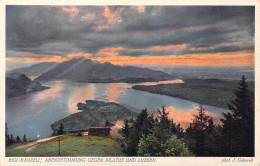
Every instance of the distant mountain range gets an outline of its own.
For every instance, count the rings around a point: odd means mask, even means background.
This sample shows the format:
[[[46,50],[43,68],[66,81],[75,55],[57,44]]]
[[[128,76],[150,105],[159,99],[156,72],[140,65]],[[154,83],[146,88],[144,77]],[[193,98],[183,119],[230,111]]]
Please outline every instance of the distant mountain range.
[[[9,98],[23,95],[28,93],[45,89],[48,89],[49,87],[42,86],[38,81],[33,81],[24,74],[20,73],[12,73],[6,75],[6,97]]]
[[[175,78],[171,75],[165,73],[161,71],[155,71],[151,69],[128,66],[120,66],[114,65],[110,63],[102,63],[94,62],[88,59],[82,58],[72,59],[68,61],[59,64],[55,67],[36,78],[36,80],[41,81],[64,80],[68,80],[80,82],[92,82],[96,83],[101,82],[105,83],[118,82],[125,82],[132,83],[152,81],[169,80]]]
[[[37,77],[41,75],[46,72],[50,71],[51,70],[59,65],[59,63],[53,62],[42,62],[44,63],[40,63],[27,67],[15,69],[7,72],[7,74],[16,73],[22,73],[29,77]]]

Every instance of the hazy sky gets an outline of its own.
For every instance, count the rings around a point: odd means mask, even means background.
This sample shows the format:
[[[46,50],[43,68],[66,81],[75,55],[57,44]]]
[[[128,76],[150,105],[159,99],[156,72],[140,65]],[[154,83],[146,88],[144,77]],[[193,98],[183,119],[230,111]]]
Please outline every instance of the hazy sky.
[[[184,65],[205,65],[228,66],[254,66],[254,23],[255,25],[254,7],[246,6],[247,7],[189,6],[78,6],[6,6],[6,53],[7,61],[12,63],[19,62],[62,62],[75,57],[84,57],[101,62],[109,62],[115,64],[151,64]]]

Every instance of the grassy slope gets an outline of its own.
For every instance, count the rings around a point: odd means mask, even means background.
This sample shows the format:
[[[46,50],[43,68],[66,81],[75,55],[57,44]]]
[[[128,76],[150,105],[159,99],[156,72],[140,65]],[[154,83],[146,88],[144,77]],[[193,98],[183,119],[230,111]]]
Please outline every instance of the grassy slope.
[[[20,157],[24,156],[24,154],[26,150],[27,148],[28,150],[28,146],[31,146],[29,145],[33,143],[31,142],[25,142],[27,143],[20,142],[22,143],[18,143],[8,146],[6,149],[6,156],[8,157],[17,156],[15,157]]]
[[[69,135],[65,135],[60,138],[62,138],[61,145],[61,156],[115,156],[123,156],[125,155],[120,147],[117,142],[110,138],[101,137],[89,136],[83,136]],[[27,148],[11,151],[10,151],[13,148],[9,147],[8,146],[6,155],[9,156],[15,157],[16,156],[24,156],[43,157],[48,157],[59,156],[58,153],[58,144],[57,139],[54,139],[47,142],[45,142],[37,146],[30,151],[25,153],[24,153]]]

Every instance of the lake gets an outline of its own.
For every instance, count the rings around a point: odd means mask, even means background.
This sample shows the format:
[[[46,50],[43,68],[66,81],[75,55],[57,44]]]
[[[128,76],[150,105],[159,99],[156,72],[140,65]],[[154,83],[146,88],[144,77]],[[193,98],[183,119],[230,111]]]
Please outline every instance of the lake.
[[[146,107],[150,113],[157,115],[159,107],[160,109],[163,104],[169,113],[169,117],[173,119],[175,123],[180,123],[185,129],[192,121],[193,115],[197,113],[197,108],[199,104],[194,102],[173,97],[135,90],[130,88],[137,84],[119,83],[80,83],[64,81],[51,81],[53,82],[44,83],[43,85],[51,87],[50,89],[40,91],[17,97],[6,100],[6,120],[9,134],[13,134],[16,138],[17,134],[21,137],[26,133],[27,138],[34,139],[40,134],[40,138],[44,138],[50,136],[52,132],[50,125],[56,121],[61,119],[71,114],[78,112],[77,107],[77,103],[81,102],[85,102],[85,100],[99,100],[107,102],[116,102],[134,111],[139,112]],[[207,114],[214,118],[215,123],[220,123],[221,113],[223,112],[227,112],[228,110],[211,106],[203,106],[207,109]],[[174,81],[160,82],[161,83],[181,83],[181,80],[172,80]],[[146,85],[153,85],[157,83],[140,83]]]

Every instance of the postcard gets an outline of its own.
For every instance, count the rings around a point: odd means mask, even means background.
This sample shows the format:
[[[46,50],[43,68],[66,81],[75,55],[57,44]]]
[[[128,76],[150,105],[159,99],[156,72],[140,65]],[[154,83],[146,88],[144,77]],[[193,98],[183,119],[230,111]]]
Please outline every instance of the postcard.
[[[68,2],[60,0],[43,2],[37,1],[1,1],[1,105],[1,158],[0,165],[6,166],[20,165],[125,165],[259,165],[259,107],[259,59],[257,55],[259,51],[259,2],[234,1],[225,3],[200,1],[185,2],[137,1],[130,2],[120,1],[100,1],[96,2],[84,1]]]

